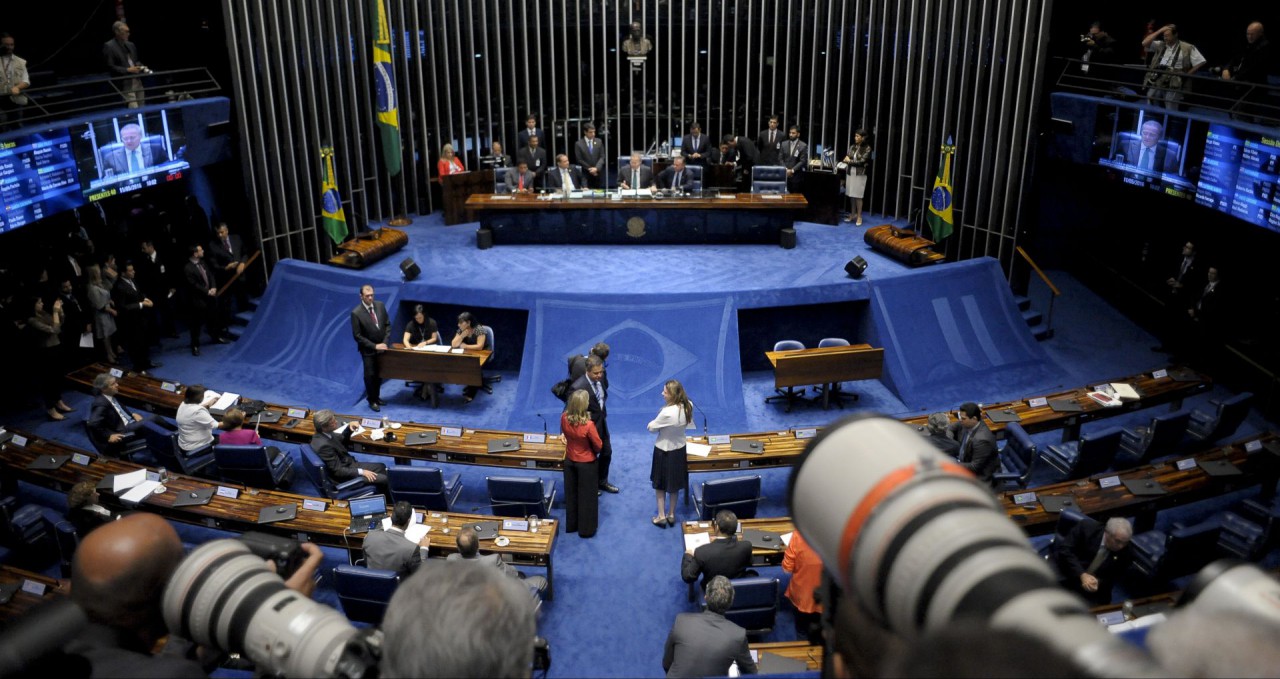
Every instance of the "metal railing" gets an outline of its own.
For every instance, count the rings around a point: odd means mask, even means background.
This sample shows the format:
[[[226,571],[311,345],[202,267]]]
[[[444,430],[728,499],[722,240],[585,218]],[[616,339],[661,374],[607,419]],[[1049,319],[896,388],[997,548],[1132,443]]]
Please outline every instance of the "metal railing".
[[[1052,337],[1054,333],[1053,328],[1053,311],[1056,298],[1062,294],[1045,273],[1022,247],[1019,246],[1014,249],[1018,255],[1030,266],[1032,270],[1044,284],[1050,292],[1049,303],[1049,307],[1046,313],[1046,327],[1047,337]]]
[[[200,98],[219,94],[223,89],[206,68],[189,68],[108,78],[104,77],[73,81],[65,80],[57,84],[30,88],[22,92],[30,102],[21,108],[21,126],[26,127],[40,122],[71,118],[93,112],[120,108],[126,105],[126,92],[133,80],[140,80],[142,89],[131,91],[139,97],[140,105]]]

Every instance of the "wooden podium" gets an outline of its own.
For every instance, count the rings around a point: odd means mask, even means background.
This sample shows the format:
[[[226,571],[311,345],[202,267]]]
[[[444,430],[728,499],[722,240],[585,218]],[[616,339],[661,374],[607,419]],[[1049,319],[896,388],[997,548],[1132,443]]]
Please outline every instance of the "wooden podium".
[[[869,228],[864,235],[864,241],[874,249],[910,266],[921,266],[943,261],[945,256],[932,250],[934,242],[919,236],[914,231],[907,229],[900,229],[888,224]]]
[[[454,225],[466,222],[466,199],[473,194],[490,194],[494,192],[495,176],[493,169],[480,170],[444,176],[440,178],[443,191],[444,221],[445,225]]]
[[[361,269],[392,254],[405,246],[409,239],[407,234],[403,231],[387,227],[383,227],[373,231],[360,233],[354,238],[337,245],[338,252],[328,260],[329,264],[346,268]]]

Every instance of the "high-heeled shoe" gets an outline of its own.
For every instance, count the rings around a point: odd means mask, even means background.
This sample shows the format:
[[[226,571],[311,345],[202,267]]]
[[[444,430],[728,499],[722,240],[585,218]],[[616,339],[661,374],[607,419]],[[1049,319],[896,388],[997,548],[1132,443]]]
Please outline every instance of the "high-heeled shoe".
[[[61,421],[66,419],[64,415],[58,412],[56,408],[51,408],[47,410],[47,414],[50,420],[57,421]]]
[[[856,220],[856,226],[861,226],[863,222],[861,217],[858,217]]]
[[[676,522],[674,515],[667,515],[666,520],[666,526],[674,526]]]
[[[663,516],[660,515],[653,518],[652,521],[653,525],[664,529],[667,527],[667,523]]]
[[[54,405],[58,411],[62,413],[69,413],[74,411],[74,408],[73,408],[61,401]]]

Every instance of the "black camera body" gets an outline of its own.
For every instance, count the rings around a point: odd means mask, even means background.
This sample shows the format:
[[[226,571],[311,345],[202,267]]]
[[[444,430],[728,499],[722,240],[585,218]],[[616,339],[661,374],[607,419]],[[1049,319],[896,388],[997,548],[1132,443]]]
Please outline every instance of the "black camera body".
[[[254,555],[274,563],[277,575],[286,580],[293,575],[306,559],[306,555],[298,541],[291,539],[259,532],[245,532],[238,540],[245,544]]]

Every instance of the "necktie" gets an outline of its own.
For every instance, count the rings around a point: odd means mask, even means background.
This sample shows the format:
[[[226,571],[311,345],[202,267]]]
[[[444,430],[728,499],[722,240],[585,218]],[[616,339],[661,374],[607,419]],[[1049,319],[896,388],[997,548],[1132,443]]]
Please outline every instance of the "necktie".
[[[199,272],[201,276],[205,288],[209,288],[209,283],[207,275],[204,267],[201,263],[197,262],[196,265]]]
[[[589,154],[593,153],[593,144],[592,140],[588,139],[587,142],[588,150]]]
[[[133,152],[127,152],[127,160],[128,168],[129,172],[133,172],[137,169],[135,163],[135,157]]]
[[[518,184],[518,189],[523,191],[524,187],[524,175],[522,172],[519,177]]]
[[[598,402],[602,410],[604,409],[604,397],[599,380],[592,383],[595,394]]]
[[[672,187],[678,189],[681,185],[681,172],[677,172],[675,175]]]
[[[569,174],[568,170],[562,169],[562,184],[563,188],[567,191],[572,189],[572,183]]]
[[[962,437],[960,445],[960,462],[968,462],[970,457],[970,451],[967,446],[970,435],[970,431],[966,430]]]
[[[228,253],[232,253],[232,248],[229,239],[229,237],[223,239],[224,246],[228,252]]]
[[[698,150],[698,145],[699,135],[695,135],[693,139],[693,142],[692,146],[694,151]]]
[[[140,149],[135,149],[133,153],[135,157],[135,164],[134,169],[139,170],[144,168],[144,165]]]
[[[367,309],[376,328],[379,326],[377,316],[374,310],[374,306],[368,306]]]
[[[1097,552],[1085,572],[1086,572],[1092,575],[1103,565],[1108,555],[1108,551],[1104,545],[1102,545]]]
[[[107,397],[121,419],[123,424],[127,426],[131,422],[131,418],[127,412],[119,402],[115,398]]]
[[[633,175],[631,185],[632,188],[638,188],[638,170],[633,170]]]
[[[1150,149],[1144,147],[1140,159],[1140,167],[1147,169],[1152,169],[1151,157],[1151,153]]]

